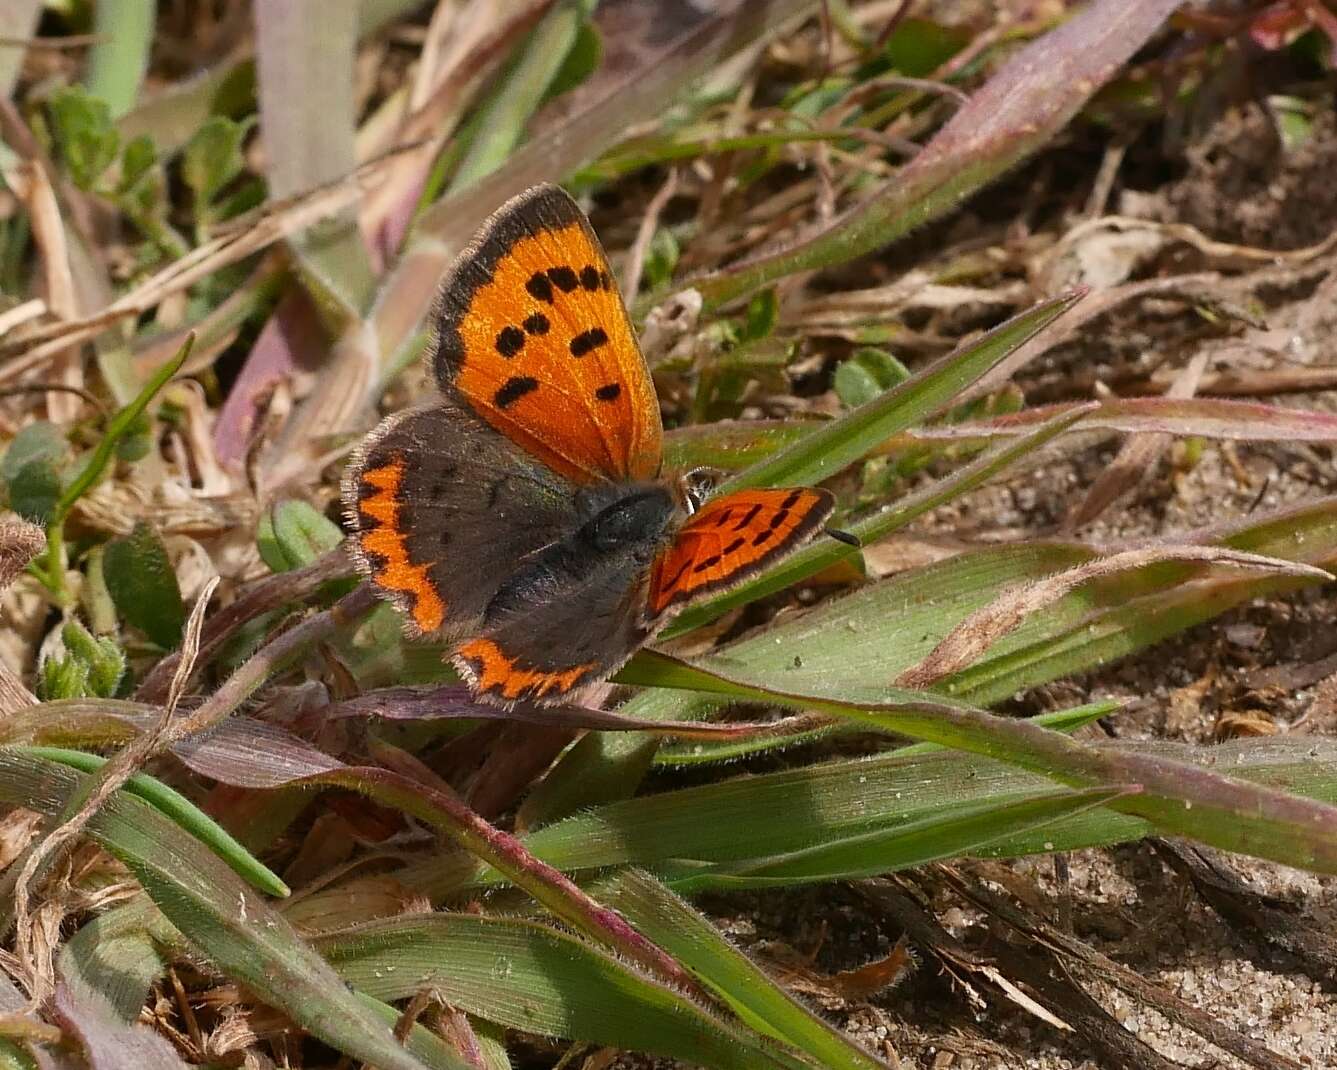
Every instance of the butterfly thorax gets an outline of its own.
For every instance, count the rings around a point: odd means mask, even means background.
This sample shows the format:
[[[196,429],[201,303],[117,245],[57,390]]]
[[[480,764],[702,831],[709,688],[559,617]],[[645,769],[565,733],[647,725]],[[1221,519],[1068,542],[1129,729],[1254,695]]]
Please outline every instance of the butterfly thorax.
[[[615,485],[615,495],[609,500],[598,504],[577,534],[578,541],[597,553],[627,553],[637,560],[648,563],[665,538],[665,533],[677,510],[677,504],[667,487],[657,483]]]
[[[615,580],[624,584],[628,575],[647,568],[670,539],[680,508],[669,488],[661,483],[610,483],[584,490],[578,497],[578,525],[531,555],[511,577],[503,583],[488,608],[486,618],[493,625],[516,614],[525,613],[556,599],[580,598],[582,590]]]

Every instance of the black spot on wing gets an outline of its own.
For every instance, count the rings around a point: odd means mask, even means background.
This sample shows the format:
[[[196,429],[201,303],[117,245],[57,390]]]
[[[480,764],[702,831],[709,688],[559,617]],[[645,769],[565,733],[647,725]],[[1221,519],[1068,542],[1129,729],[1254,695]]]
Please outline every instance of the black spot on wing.
[[[535,312],[526,318],[523,322],[524,331],[531,335],[539,336],[547,334],[550,328],[550,322],[546,316],[540,312]]]
[[[752,522],[760,511],[762,507],[759,503],[751,507],[734,527],[733,531],[741,531],[749,527]]]
[[[575,271],[565,265],[548,269],[547,276],[556,287],[565,293],[569,293],[576,289],[579,284]]]
[[[580,276],[580,281],[583,288],[588,291],[594,291],[599,289],[600,285],[600,273],[598,269],[590,264],[581,269]]]
[[[552,284],[544,273],[540,272],[531,276],[525,287],[528,293],[537,300],[551,305],[554,300]]]
[[[538,382],[534,377],[519,376],[508,379],[496,392],[494,396],[494,402],[500,409],[506,409],[524,396],[538,388]]]
[[[607,343],[608,337],[605,331],[599,327],[594,327],[574,336],[569,343],[569,349],[573,357],[579,358],[584,356],[598,347]]]
[[[525,333],[518,328],[508,325],[499,332],[495,341],[495,347],[502,356],[509,359],[518,355],[525,345]]]
[[[595,390],[595,395],[599,400],[609,402],[616,400],[620,396],[621,390],[621,386],[617,383],[608,383]]]

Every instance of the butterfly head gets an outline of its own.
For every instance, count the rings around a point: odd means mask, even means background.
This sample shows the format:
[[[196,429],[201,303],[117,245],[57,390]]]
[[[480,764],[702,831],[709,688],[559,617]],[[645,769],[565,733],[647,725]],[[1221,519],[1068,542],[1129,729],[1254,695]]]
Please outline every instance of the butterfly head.
[[[697,512],[721,482],[724,474],[721,470],[706,466],[699,466],[683,473],[676,479],[676,491],[682,507],[689,516]]]

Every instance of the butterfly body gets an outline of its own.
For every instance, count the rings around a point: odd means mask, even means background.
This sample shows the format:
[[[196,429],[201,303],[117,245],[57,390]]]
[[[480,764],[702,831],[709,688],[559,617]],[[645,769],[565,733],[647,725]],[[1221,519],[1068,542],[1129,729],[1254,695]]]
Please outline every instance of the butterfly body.
[[[429,358],[442,397],[387,419],[367,440],[350,465],[343,489],[359,565],[376,587],[402,610],[415,632],[440,634],[450,644],[454,662],[478,695],[498,703],[563,701],[580,687],[611,674],[686,604],[742,580],[818,532],[833,506],[828,492],[810,489],[740,491],[703,501],[704,485],[695,473],[669,478],[661,473],[662,429],[653,386],[602,250],[582,213],[561,189],[540,186],[501,207],[445,278],[435,314],[436,339]]]

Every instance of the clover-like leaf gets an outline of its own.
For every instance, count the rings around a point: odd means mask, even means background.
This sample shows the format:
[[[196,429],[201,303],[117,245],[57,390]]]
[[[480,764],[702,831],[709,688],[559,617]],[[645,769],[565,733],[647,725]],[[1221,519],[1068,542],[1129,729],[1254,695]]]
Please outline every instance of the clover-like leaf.
[[[104,552],[103,567],[106,586],[121,616],[160,647],[170,649],[179,644],[186,616],[180,589],[163,543],[151,527],[141,520],[129,535],[109,543]]]
[[[79,86],[69,86],[56,91],[48,102],[48,115],[59,156],[74,183],[81,189],[90,190],[116,158],[120,144],[120,136],[112,120],[108,103]]]
[[[274,572],[283,572],[306,565],[338,545],[344,537],[339,527],[305,501],[291,500],[280,503],[263,514],[257,530],[257,544],[261,557]]]

